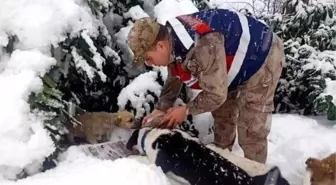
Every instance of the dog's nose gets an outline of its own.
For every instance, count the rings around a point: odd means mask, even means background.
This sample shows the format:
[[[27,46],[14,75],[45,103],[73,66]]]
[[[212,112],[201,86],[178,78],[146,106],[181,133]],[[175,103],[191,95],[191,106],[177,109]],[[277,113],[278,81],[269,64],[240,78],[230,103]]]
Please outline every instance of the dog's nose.
[[[135,119],[134,122],[134,129],[137,129],[141,127],[142,123],[140,119]]]

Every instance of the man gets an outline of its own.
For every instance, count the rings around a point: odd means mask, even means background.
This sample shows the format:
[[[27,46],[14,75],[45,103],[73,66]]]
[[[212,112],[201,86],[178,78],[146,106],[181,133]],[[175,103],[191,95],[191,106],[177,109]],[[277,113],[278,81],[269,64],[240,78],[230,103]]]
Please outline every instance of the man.
[[[269,27],[255,19],[230,10],[220,9],[212,9],[186,15],[182,15],[167,21],[164,26],[149,18],[143,18],[136,21],[128,36],[128,45],[134,53],[134,65],[141,65],[145,62],[149,65],[168,66],[168,76],[155,109],[151,114],[147,116],[144,120],[154,116],[161,111],[165,114],[161,122],[162,126],[173,128],[182,122],[188,114],[194,115],[206,112],[211,112],[215,121],[215,143],[221,147],[231,149],[236,136],[236,127],[238,127],[238,141],[244,152],[245,157],[262,163],[266,163],[267,151],[267,137],[270,131],[271,113],[274,109],[273,100],[276,87],[279,80],[285,58],[284,53],[283,42],[271,31]],[[182,82],[192,89],[202,90],[195,98],[183,106],[172,107],[182,87]]]

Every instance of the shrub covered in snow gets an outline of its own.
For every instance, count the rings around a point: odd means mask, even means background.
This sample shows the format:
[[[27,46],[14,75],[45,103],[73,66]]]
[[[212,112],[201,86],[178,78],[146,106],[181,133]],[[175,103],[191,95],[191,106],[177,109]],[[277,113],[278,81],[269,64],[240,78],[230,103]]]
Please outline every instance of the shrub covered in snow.
[[[59,112],[55,111],[62,108],[61,93],[48,78],[44,78],[51,67],[57,64],[52,52],[53,48],[68,38],[77,38],[83,30],[88,35],[97,36],[99,32],[99,19],[92,15],[91,11],[83,1],[56,0],[36,0],[28,2],[21,0],[16,1],[6,0],[1,2],[0,15],[0,56],[1,70],[0,84],[2,88],[1,93],[1,110],[0,123],[1,127],[0,136],[0,142],[4,142],[0,150],[0,159],[5,161],[0,162],[0,174],[1,178],[14,179],[35,173],[41,169],[46,157],[50,156],[55,150],[54,142],[59,139],[58,134],[54,134],[46,130],[57,130],[56,133],[63,133],[63,128],[58,129],[59,121],[52,118],[57,117]],[[34,109],[38,103],[43,105],[38,109]],[[99,56],[96,56],[97,62],[102,60]],[[57,149],[59,145],[55,142]]]
[[[136,78],[127,86],[121,91],[118,97],[119,110],[127,110],[134,113],[136,119],[142,121],[143,118],[154,110],[154,106],[158,101],[162,88],[167,77],[167,72],[166,68],[155,68],[148,72],[144,73],[140,75]],[[204,129],[209,131],[209,133],[204,133],[200,135],[200,130],[196,128],[194,120],[194,116],[188,115],[184,122],[181,124],[180,129],[184,130],[197,137],[199,136],[202,137],[208,134],[212,134],[213,132],[211,121],[201,121],[196,123],[202,124],[209,127],[209,129]],[[175,103],[175,105],[180,105],[185,103],[186,92],[182,91],[187,89],[184,86],[181,93]]]
[[[149,113],[153,111],[155,103],[156,103],[161,92],[164,81],[166,78],[166,72],[162,70],[153,70],[140,75],[136,78],[127,86],[121,91],[118,97],[118,104],[120,110],[126,110],[130,111],[134,113],[136,119],[140,119],[142,120],[144,116],[148,115]]]
[[[336,23],[335,8],[331,5],[324,5],[320,3],[316,3],[311,5],[296,3],[294,8],[292,14],[280,16],[279,14],[263,16],[260,18],[264,19],[285,42],[286,64],[282,73],[278,88],[275,96],[276,112],[285,113],[298,113],[306,115],[326,114],[329,120],[336,120],[336,115],[335,110],[336,106],[335,102],[336,96],[335,92],[332,87],[336,80]]]
[[[35,0],[27,2],[22,0],[17,1],[5,0],[2,4],[0,10],[0,85],[8,88],[2,88],[1,93],[2,103],[0,107],[2,113],[0,117],[0,143],[4,142],[0,150],[0,178],[13,179],[24,177],[40,170],[44,171],[55,166],[58,153],[70,146],[66,138],[68,126],[74,115],[73,107],[78,114],[84,111],[118,111],[117,98],[122,88],[127,85],[134,74],[130,74],[125,68],[125,64],[120,57],[123,53],[119,48],[118,42],[114,41],[103,21],[103,16],[111,10],[116,11],[122,11],[126,10],[135,4],[142,4],[135,0],[121,4],[117,1],[87,0],[80,1],[72,0]],[[121,23],[117,22],[111,29],[118,29]]]

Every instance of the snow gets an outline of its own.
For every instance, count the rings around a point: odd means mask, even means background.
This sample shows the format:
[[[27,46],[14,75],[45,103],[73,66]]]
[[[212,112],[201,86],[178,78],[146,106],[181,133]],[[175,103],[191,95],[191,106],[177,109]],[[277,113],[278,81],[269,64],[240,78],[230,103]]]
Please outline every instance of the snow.
[[[138,5],[136,6],[132,6],[134,7],[130,8],[128,12],[124,13],[124,18],[131,18],[135,20],[138,19],[145,17],[149,17],[149,15],[143,11],[143,9]]]
[[[108,57],[113,57],[111,56],[115,57],[116,60],[112,61],[116,64],[120,64],[121,60],[121,59],[117,52],[112,49],[109,47],[105,46],[103,49],[104,54]]]
[[[127,61],[131,61],[131,59],[132,58],[128,57],[133,55],[133,53],[129,47],[126,43],[128,34],[129,33],[131,28],[132,28],[133,24],[131,21],[129,21],[127,26],[120,29],[119,32],[115,33],[114,35],[117,39],[117,41],[116,41],[118,45],[121,49],[126,55],[122,55],[125,56],[126,56]],[[126,63],[127,65],[127,62]]]
[[[331,59],[332,57],[336,62],[336,57],[335,50],[333,55],[329,53],[328,52],[328,51],[319,52],[315,51],[312,47],[306,45],[299,48],[301,49],[306,47],[306,48],[310,47],[312,54],[306,61],[308,62],[307,64],[302,67],[302,69],[306,70],[309,69],[321,70],[322,74],[326,74],[326,73],[335,71],[336,69],[336,64],[328,62],[326,61]]]
[[[31,49],[35,48],[43,50],[49,49],[51,43],[56,45],[67,36],[63,33],[66,31],[70,32],[72,36],[78,35],[80,29],[85,29],[92,33],[97,33],[97,22],[91,14],[89,8],[84,6],[82,1],[74,0],[30,0],[32,1],[18,0],[14,1],[10,0],[2,0],[0,10],[0,29],[8,34],[12,35],[14,34],[18,36],[20,41],[18,48],[25,49]]]
[[[88,34],[88,32],[89,31],[85,30],[81,32],[81,35],[82,37],[89,46],[90,51],[94,54],[93,59],[95,62],[97,69],[99,70],[98,73],[100,76],[103,82],[107,81],[106,80],[106,76],[102,71],[102,66],[104,62],[105,64],[105,59],[97,52],[97,48],[95,47],[93,42]]]
[[[336,127],[334,122],[316,117],[309,118],[301,116],[291,115],[274,115],[272,124],[271,133],[269,136],[269,148],[267,164],[272,165],[278,165],[282,171],[283,175],[294,185],[300,185],[302,181],[302,178],[305,172],[305,162],[308,157],[323,158],[336,151],[336,146],[334,142],[336,138]]]
[[[111,1],[110,3],[109,0],[95,0],[100,3],[103,7],[108,8],[109,5],[111,5]]]
[[[97,27],[99,23],[82,0],[2,0],[0,8],[0,46],[5,46],[9,43],[8,36],[17,35],[19,40],[12,55],[6,55],[0,47],[0,113],[0,184],[7,185],[74,184],[102,184],[111,183],[115,184],[150,185],[162,185],[175,184],[163,174],[158,167],[148,164],[145,159],[139,157],[120,159],[114,161],[102,160],[86,156],[74,148],[70,149],[61,157],[61,161],[57,167],[43,173],[37,173],[43,160],[54,151],[54,145],[47,132],[43,127],[43,116],[32,113],[27,102],[30,92],[41,92],[42,82],[39,77],[44,75],[50,67],[57,63],[49,54],[51,44],[55,45],[66,38],[67,31],[73,37],[82,34],[95,56],[94,60],[100,67],[104,62],[98,54],[89,37],[98,34]],[[305,166],[304,161],[309,157],[323,158],[336,150],[336,126],[331,123],[317,117],[305,117],[293,115],[274,115],[272,129],[269,138],[269,150],[267,164],[280,166],[283,174],[293,185],[300,185],[304,172]],[[158,97],[162,87],[156,82],[158,71],[152,71],[140,75],[122,91],[118,99],[121,109],[126,106],[128,99],[137,110],[136,118],[142,116],[144,112],[149,110],[148,102],[154,99],[146,94],[148,89]],[[174,16],[198,11],[189,0],[163,0],[154,8],[154,14],[161,23]],[[209,112],[194,117],[195,127],[201,131],[201,136],[207,144],[213,139],[213,135],[208,135],[208,129],[213,121]],[[75,58],[77,67],[82,67],[92,79],[95,73],[77,54],[74,47],[72,53]],[[130,20],[127,27],[123,28],[113,36],[119,37],[118,44],[125,46],[126,37],[133,24]],[[124,16],[136,19],[147,15],[137,6],[130,9]],[[125,139],[129,137],[129,130],[122,129],[115,131],[110,140]],[[327,80],[326,93],[334,95],[334,104],[336,100],[336,86],[335,81]],[[13,181],[23,168],[31,176],[23,180]],[[325,72],[330,70],[331,66],[322,66],[316,61],[310,65]],[[222,7],[226,6],[223,0],[211,0],[210,4]],[[162,73],[164,80],[168,74],[165,68],[158,68]],[[111,56],[115,56],[115,52],[105,48],[104,52]],[[234,152],[241,155],[241,149],[236,144]],[[110,3],[106,0],[99,0],[106,7]],[[238,4],[232,0],[230,4]]]
[[[123,88],[118,97],[118,105],[120,110],[123,110],[128,102],[129,100],[131,103],[132,107],[136,109],[136,113],[135,118],[139,118],[143,116],[145,112],[149,113],[150,107],[148,103],[154,101],[154,97],[147,93],[148,90],[152,92],[157,96],[155,97],[159,97],[162,87],[157,81],[158,76],[158,72],[154,71],[149,71],[149,72],[141,74],[135,79],[127,86]]]
[[[0,147],[0,179],[2,175],[10,176],[13,179],[13,175],[9,171],[22,168],[36,161],[42,160],[54,150],[53,142],[42,126],[42,120],[37,119],[37,117],[30,113],[29,105],[27,102],[30,91],[38,92],[42,84],[41,79],[37,77],[44,74],[49,66],[56,64],[56,59],[44,55],[37,50],[28,50],[24,51],[20,50],[15,50],[12,54],[11,58],[6,63],[5,69],[0,75],[0,85],[2,88],[0,92],[0,110],[1,114],[0,119],[0,143],[2,147]],[[6,170],[2,168],[10,168]]]
[[[336,80],[331,80],[330,78],[326,78],[326,88],[323,93],[322,92],[320,96],[331,95],[333,97],[332,102],[336,107]]]
[[[326,51],[320,52],[319,52],[314,49],[310,46],[305,45],[300,48],[301,49],[306,49],[311,51],[311,55],[306,61],[308,62],[301,68],[305,70],[311,69],[318,70],[320,70],[321,71],[323,75],[330,73],[331,74],[335,74],[336,72],[336,51],[324,50]],[[330,78],[326,78],[326,86],[325,91],[318,96],[323,97],[326,95],[330,95],[334,98],[333,99],[332,101],[335,106],[336,104],[336,80],[331,80]]]
[[[335,2],[335,0],[318,0],[316,1],[324,4],[336,5]]]
[[[269,136],[269,150],[267,164],[279,166],[284,176],[289,180],[292,185],[301,185],[305,167],[304,162],[309,157],[323,158],[331,153],[336,151],[336,146],[333,142],[336,138],[336,126],[332,127],[330,122],[318,117],[308,117],[293,115],[273,115],[273,121],[270,135]],[[119,159],[114,161],[102,160],[86,156],[73,147],[62,156],[60,164],[55,168],[44,173],[40,173],[23,180],[20,180],[15,183],[13,182],[0,181],[4,185],[29,185],[50,184],[61,183],[65,185],[69,185],[75,183],[92,184],[93,182],[99,184],[104,184],[108,182],[113,182],[113,184],[131,184],[138,185],[147,183],[147,185],[157,185],[174,184],[178,185],[172,178],[167,181],[160,168],[154,166],[148,163],[148,159],[138,156],[130,156],[129,158]],[[118,129],[113,133],[114,137],[110,140],[122,140],[127,139],[130,135],[130,131],[125,129]],[[236,142],[233,152],[239,155],[243,154]],[[200,121],[208,118],[199,118]],[[208,117],[205,113],[203,116]],[[201,124],[200,122],[195,124]]]
[[[253,13],[254,13],[257,11],[261,11],[267,9],[267,4],[265,3],[261,0],[209,0],[209,5],[210,3],[211,7],[223,8],[230,9],[236,11],[240,10],[241,9],[246,9]],[[263,13],[265,13],[264,11]]]
[[[6,33],[4,31],[0,30],[0,46],[6,46],[8,43],[8,39]]]
[[[77,53],[77,49],[74,47],[72,47],[71,53],[75,64],[77,69],[80,68],[84,71],[85,71],[87,75],[91,81],[92,82],[94,77],[94,73],[95,69],[88,64],[82,56],[81,56]]]
[[[155,17],[159,23],[164,24],[165,24],[166,21],[174,17],[179,15],[193,13],[198,11],[198,9],[194,6],[190,0],[179,0],[181,1],[173,0],[164,0],[162,1],[161,1],[156,5],[154,9]]]
[[[65,154],[63,161],[59,164],[57,168],[47,171],[47,172],[38,174],[16,182],[0,183],[5,185],[40,185],[44,184],[53,185],[63,184],[61,185],[82,184],[103,184],[126,185],[169,185],[169,182],[167,178],[163,173],[161,169],[153,165],[142,164],[134,159],[119,159],[114,161],[102,160],[87,156],[74,148]]]
[[[202,114],[196,115],[193,116],[193,120],[196,130],[199,130],[199,138],[202,142],[203,143],[208,144],[212,142],[213,140],[214,134],[212,133],[209,134],[209,129],[213,124],[214,120],[210,112],[207,112]]]

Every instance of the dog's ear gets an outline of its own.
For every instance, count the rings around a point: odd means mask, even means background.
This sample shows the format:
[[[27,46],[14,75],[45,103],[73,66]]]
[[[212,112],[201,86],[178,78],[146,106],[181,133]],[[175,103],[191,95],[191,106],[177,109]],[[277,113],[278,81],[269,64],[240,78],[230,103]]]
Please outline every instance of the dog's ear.
[[[128,141],[126,145],[126,148],[131,151],[132,151],[133,147],[134,146],[138,144],[138,142],[137,144],[140,129],[136,129],[132,134]]]
[[[114,117],[113,123],[117,126],[119,127],[121,125],[122,121],[122,119],[120,115],[116,116],[118,117]]]
[[[322,165],[322,162],[318,159],[312,158],[308,158],[306,161],[306,168],[311,168],[309,169],[318,168]]]
[[[306,165],[308,166],[312,163],[313,159],[314,158],[309,157],[305,162]]]

